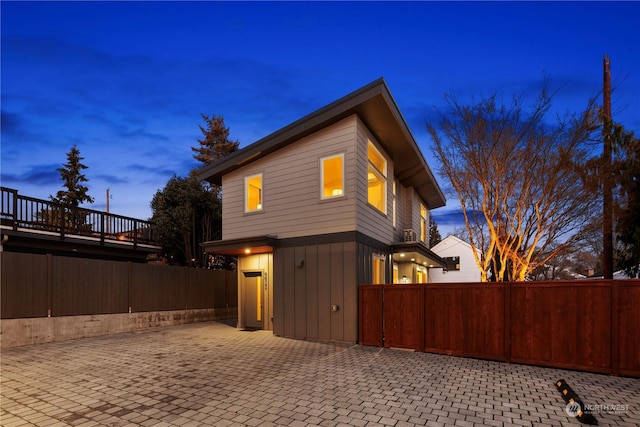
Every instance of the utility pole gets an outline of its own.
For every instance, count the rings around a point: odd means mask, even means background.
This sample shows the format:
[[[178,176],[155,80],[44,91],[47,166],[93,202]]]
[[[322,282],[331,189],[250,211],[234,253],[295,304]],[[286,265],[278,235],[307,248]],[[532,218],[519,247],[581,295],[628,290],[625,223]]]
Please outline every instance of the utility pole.
[[[603,166],[602,170],[603,194],[603,260],[602,264],[603,276],[605,280],[609,280],[613,279],[613,208],[612,171],[612,127],[611,106],[610,59],[605,53],[604,58],[603,110]]]

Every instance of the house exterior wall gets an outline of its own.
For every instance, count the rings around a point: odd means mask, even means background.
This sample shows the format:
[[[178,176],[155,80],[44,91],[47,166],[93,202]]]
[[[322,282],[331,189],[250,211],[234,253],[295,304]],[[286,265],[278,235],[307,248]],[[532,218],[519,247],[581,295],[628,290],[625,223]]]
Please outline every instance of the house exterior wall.
[[[481,278],[480,273],[476,265],[471,246],[467,243],[456,237],[450,235],[432,248],[432,251],[441,257],[451,257],[460,256],[460,270],[452,271],[445,271],[441,268],[429,268],[429,282],[436,283],[480,282]]]
[[[356,250],[357,246],[355,241],[337,242],[312,243],[288,246],[276,248],[274,252],[274,334],[287,337],[348,342],[357,342],[357,306],[358,292]],[[337,306],[334,311],[331,306]]]
[[[356,149],[355,145],[356,131],[356,116],[351,116],[339,122],[263,158],[250,163],[243,167],[224,176],[222,180],[223,196],[223,240],[242,238],[267,234],[276,235],[279,239],[356,230],[356,173],[355,169]],[[327,156],[344,152],[345,183],[344,196],[327,200],[320,200],[320,159]],[[244,213],[244,177],[260,173],[263,177],[263,212]]]
[[[319,236],[281,240],[273,255],[273,266],[274,334],[293,338],[334,341],[356,343],[358,338],[358,287],[360,283],[372,283],[372,254],[377,253],[384,253],[387,248],[374,242],[360,233],[351,232]]]

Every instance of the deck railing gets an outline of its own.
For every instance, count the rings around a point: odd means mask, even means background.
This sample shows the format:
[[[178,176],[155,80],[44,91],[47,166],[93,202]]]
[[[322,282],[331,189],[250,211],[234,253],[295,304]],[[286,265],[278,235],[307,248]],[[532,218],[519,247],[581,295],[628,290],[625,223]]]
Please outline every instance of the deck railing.
[[[56,202],[19,195],[17,190],[4,187],[0,187],[0,219],[2,226],[9,227],[14,230],[24,229],[43,232],[50,232],[59,235],[61,240],[73,236],[82,236],[100,239],[101,243],[108,241],[132,242],[134,247],[140,244],[155,245],[153,224],[147,221],[80,207],[69,206]]]

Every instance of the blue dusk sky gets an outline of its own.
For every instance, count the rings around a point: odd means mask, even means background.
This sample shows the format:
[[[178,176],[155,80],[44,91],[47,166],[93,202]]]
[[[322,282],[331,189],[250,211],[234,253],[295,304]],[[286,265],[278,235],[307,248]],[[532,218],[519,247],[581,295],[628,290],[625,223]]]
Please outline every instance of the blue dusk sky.
[[[611,57],[614,120],[640,135],[640,2],[106,2],[0,2],[1,19],[1,183],[26,195],[45,199],[63,187],[57,168],[66,162],[66,154],[75,143],[83,156],[94,209],[104,210],[108,186],[112,195],[110,212],[145,219],[151,217],[150,200],[172,175],[186,176],[197,164],[190,149],[200,137],[201,113],[223,116],[233,138],[243,147],[378,78],[383,76],[434,173],[439,169],[431,154],[432,142],[425,129],[425,120],[435,119],[437,109],[444,110],[443,94],[450,91],[462,101],[501,92],[507,99],[517,93],[533,100],[546,76],[556,93],[554,107],[557,113],[578,112],[602,89],[604,53]],[[462,223],[454,197],[449,196],[447,207],[432,211],[442,233]]]

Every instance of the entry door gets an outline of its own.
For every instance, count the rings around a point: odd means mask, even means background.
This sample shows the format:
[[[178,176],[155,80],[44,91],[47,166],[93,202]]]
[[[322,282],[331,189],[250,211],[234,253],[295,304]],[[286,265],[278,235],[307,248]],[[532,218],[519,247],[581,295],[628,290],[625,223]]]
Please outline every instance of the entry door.
[[[263,329],[263,293],[262,289],[263,283],[262,271],[245,271],[243,280],[243,314],[244,326],[248,328]]]

